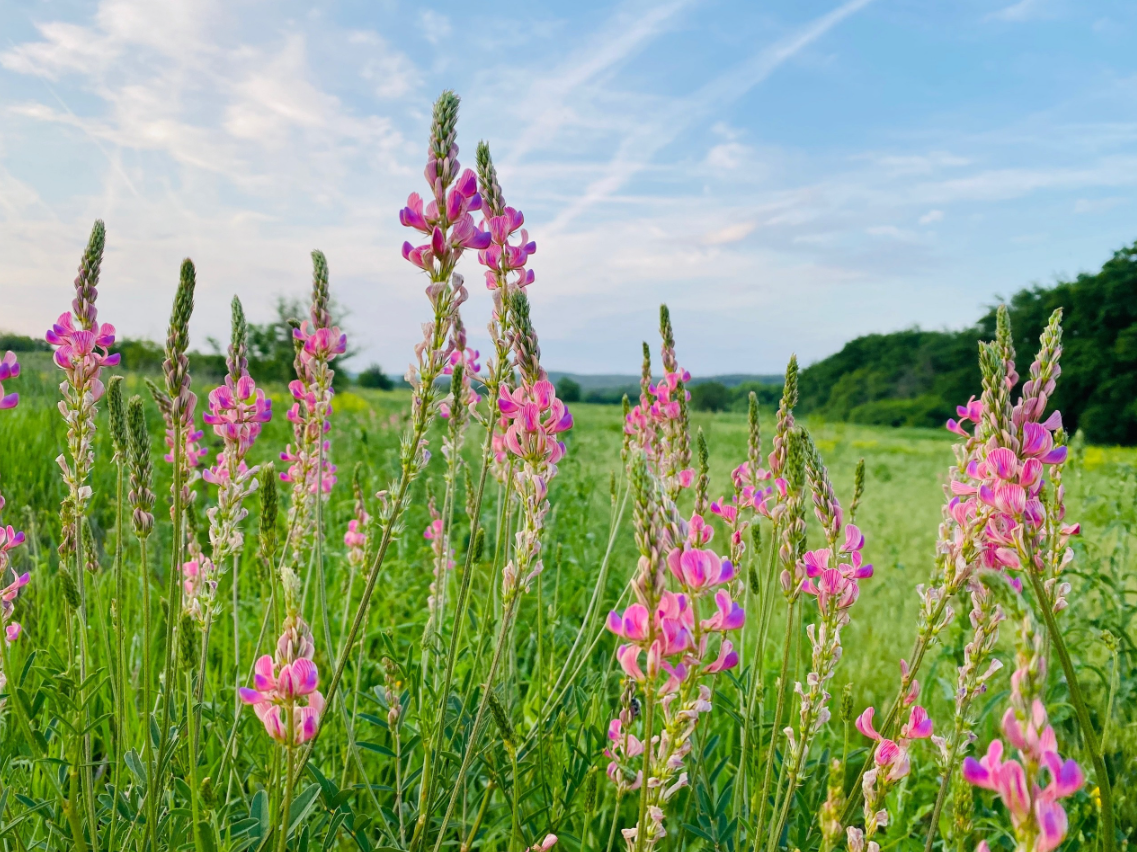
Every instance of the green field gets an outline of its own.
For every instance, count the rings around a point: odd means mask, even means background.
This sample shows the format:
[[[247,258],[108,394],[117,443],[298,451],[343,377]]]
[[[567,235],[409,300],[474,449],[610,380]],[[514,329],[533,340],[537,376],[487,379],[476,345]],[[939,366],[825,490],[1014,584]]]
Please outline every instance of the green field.
[[[506,733],[491,724],[467,782],[456,822],[464,839],[484,798],[489,803],[475,840],[479,848],[509,849],[513,807],[527,844],[556,832],[564,849],[605,849],[617,803],[604,775],[604,730],[618,708],[621,671],[612,663],[616,639],[598,629],[636,568],[630,505],[615,528],[608,579],[593,621],[581,627],[627,487],[620,457],[622,422],[619,406],[576,404],[567,455],[552,486],[544,573],[523,600],[499,693],[522,749],[516,778],[501,744]],[[414,486],[395,544],[383,567],[365,627],[361,653],[348,668],[348,705],[355,711],[363,774],[350,758],[339,715],[329,715],[312,764],[318,770],[298,782],[312,796],[291,849],[398,847],[395,787],[398,783],[408,826],[418,814],[422,745],[417,733],[416,683],[432,558],[424,533],[429,496],[443,503],[445,461],[438,449],[443,427],[434,425],[431,462]],[[25,634],[9,651],[49,749],[37,757],[6,712],[0,768],[4,849],[71,848],[56,781],[67,778],[63,731],[79,711],[72,702],[77,683],[69,613],[57,556],[59,503],[65,492],[54,458],[65,448],[65,427],[55,407],[57,374],[43,355],[27,355],[19,381],[20,407],[0,414],[0,488],[7,500],[4,521],[26,531],[29,545],[13,553],[16,570],[31,570],[31,581],[16,605]],[[804,423],[822,454],[843,505],[851,498],[855,466],[864,458],[867,484],[857,520],[867,539],[865,558],[875,566],[844,634],[845,653],[833,683],[834,717],[815,746],[786,847],[817,848],[814,813],[825,792],[825,749],[841,749],[847,729],[836,715],[843,686],[851,682],[855,710],[886,704],[896,690],[899,660],[912,646],[918,607],[915,589],[931,572],[953,441],[947,431],[878,428],[810,421]],[[1083,523],[1065,628],[1098,722],[1112,726],[1107,749],[1122,830],[1135,831],[1137,657],[1132,622],[1135,594],[1133,537],[1137,532],[1137,450],[1076,447],[1066,473],[1068,519]],[[256,848],[264,828],[257,790],[274,800],[272,745],[247,707],[241,715],[235,769],[224,778],[215,777],[233,719],[232,628],[228,612],[216,622],[195,776],[212,778],[213,793],[197,802],[222,848]],[[367,498],[398,476],[398,441],[406,422],[411,394],[352,389],[337,395],[330,440],[340,479],[326,506],[326,586],[335,643],[361,583],[349,586],[342,536],[353,510],[351,483],[356,463]],[[736,794],[740,686],[754,676],[756,621],[750,618],[743,640],[743,664],[716,685],[715,710],[697,734],[691,786],[674,798],[666,848],[749,849],[746,801]],[[483,521],[487,542],[473,578],[473,607],[457,663],[450,729],[455,739],[440,771],[454,773],[500,605],[502,491],[491,479]],[[89,580],[93,669],[104,670],[113,658],[115,628],[108,615],[114,590],[115,476],[104,405],[99,416],[91,523],[99,564]],[[931,747],[913,750],[914,771],[890,800],[894,823],[881,838],[886,849],[921,849],[937,784]],[[937,722],[949,720],[956,668],[967,638],[966,601],[960,601],[956,618],[921,671],[922,701]],[[170,570],[169,467],[161,458],[161,419],[139,378],[131,376],[126,391],[144,396],[155,450],[157,525],[150,549],[152,595],[163,598]],[[241,655],[251,661],[265,607],[270,576],[256,556],[258,497],[252,496],[239,577]],[[731,469],[746,458],[747,415],[692,413],[691,431],[702,430],[710,450],[711,497],[729,493]],[[109,678],[87,683],[99,784],[110,784],[113,695]],[[141,660],[140,573],[133,535],[123,537],[127,591],[123,606],[128,668],[136,674]],[[184,838],[168,848],[191,848],[188,757],[177,749],[165,831]],[[398,660],[406,719],[398,774],[385,718],[383,655]],[[270,462],[291,438],[285,388],[270,388],[276,415],[253,450],[251,461]],[[994,733],[1012,667],[1008,630],[999,649],[1007,665],[985,698],[993,708],[979,727],[980,750]],[[1091,789],[1067,801],[1072,830],[1064,848],[1077,849],[1097,824]],[[1049,709],[1066,751],[1078,756],[1077,735],[1056,666]],[[1005,838],[1005,817],[989,795],[976,791],[973,837]],[[578,675],[561,678],[569,650],[581,629],[586,640],[600,636]],[[765,691],[772,695],[782,615],[778,608],[765,655]],[[460,484],[454,538],[460,567],[470,538]],[[143,742],[138,690],[130,690],[126,739]],[[474,426],[466,442],[467,480],[480,472],[480,430]],[[198,482],[198,537],[205,542],[205,511],[215,491]],[[615,815],[619,828],[635,823],[635,803],[628,796]],[[161,654],[165,620],[156,606],[151,645]],[[1122,644],[1114,661],[1100,633],[1108,629]],[[120,813],[120,835],[135,816],[136,797]],[[803,673],[809,658],[799,635],[794,666]],[[318,640],[315,662],[326,673],[331,656]],[[305,598],[309,622],[319,623],[314,592]],[[767,453],[774,412],[761,412]],[[231,574],[223,575],[218,600],[229,601]],[[118,782],[136,792],[143,780],[129,776]],[[97,804],[105,822],[111,798],[104,793]],[[1120,674],[1111,699],[1108,681],[1114,665]],[[457,572],[450,573],[448,601],[457,593]],[[811,511],[810,542],[820,542]],[[489,782],[510,795],[485,794]],[[853,750],[867,742],[852,731]]]

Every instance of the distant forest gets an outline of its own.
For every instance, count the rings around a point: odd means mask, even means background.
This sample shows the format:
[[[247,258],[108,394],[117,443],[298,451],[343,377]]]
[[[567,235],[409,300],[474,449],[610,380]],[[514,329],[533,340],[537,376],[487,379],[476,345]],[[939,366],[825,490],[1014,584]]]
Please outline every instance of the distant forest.
[[[1137,444],[1137,245],[1118,250],[1097,274],[1080,274],[1075,280],[1023,289],[1008,301],[1014,334],[1018,373],[1026,378],[1042,330],[1054,308],[1064,309],[1062,370],[1053,404],[1062,411],[1068,432],[1081,428],[1089,442],[1111,444]],[[954,414],[955,407],[980,392],[980,376],[977,364],[977,341],[994,337],[995,313],[994,307],[973,326],[957,333],[914,330],[858,337],[839,352],[804,369],[800,378],[800,409],[830,419],[895,426],[936,426]]]

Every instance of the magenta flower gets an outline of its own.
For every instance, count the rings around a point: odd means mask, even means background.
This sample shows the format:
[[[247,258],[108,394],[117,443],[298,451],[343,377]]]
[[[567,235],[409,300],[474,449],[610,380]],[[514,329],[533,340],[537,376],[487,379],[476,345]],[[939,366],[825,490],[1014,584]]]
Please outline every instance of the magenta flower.
[[[10,525],[6,526],[0,525],[0,582],[7,579],[10,573],[13,578],[0,592],[0,624],[4,624],[5,638],[8,643],[14,642],[21,632],[21,625],[15,622],[9,623],[14,611],[14,604],[23,589],[30,582],[30,574],[26,572],[17,576],[11,568],[10,551],[23,544],[25,540],[24,533],[17,531]],[[0,508],[3,508],[3,498],[0,496]],[[0,672],[1,678],[4,672]]]
[[[522,460],[538,464],[554,465],[565,455],[565,445],[556,436],[570,429],[573,424],[572,416],[563,402],[556,398],[555,387],[545,378],[530,385],[524,384],[512,391],[503,385],[499,390],[498,409],[510,423],[503,438],[507,449]]]
[[[736,576],[733,565],[710,550],[676,548],[669,553],[667,559],[668,566],[672,573],[684,588],[693,593],[700,593],[714,586],[731,581]]]
[[[15,408],[19,401],[19,393],[4,394],[3,381],[18,377],[20,373],[20,366],[14,353],[8,350],[0,362],[0,410]]]
[[[120,354],[110,354],[107,349],[115,343],[115,329],[113,325],[103,324],[97,328],[74,327],[71,313],[63,313],[45,335],[47,342],[55,347],[53,360],[67,374],[69,383],[75,388],[89,391],[96,402],[104,392],[104,387],[99,378],[102,368],[117,365],[120,361]]]
[[[262,424],[269,422],[272,416],[272,403],[256,385],[251,376],[245,374],[235,381],[228,375],[223,385],[211,391],[208,397],[209,411],[203,415],[203,419],[225,443],[235,445],[237,456],[244,457],[262,431]],[[214,481],[208,473],[203,476],[209,483]]]
[[[276,659],[267,654],[259,658],[255,665],[254,688],[240,688],[239,693],[240,700],[253,708],[271,738],[289,748],[308,742],[316,735],[325,706],[324,698],[318,690],[318,671],[312,660],[314,653],[310,627],[294,612],[285,622],[285,628],[277,644]],[[291,714],[292,730],[287,724]]]
[[[318,673],[315,664],[309,659],[301,658],[278,668],[271,655],[262,655],[255,664],[255,689],[241,688],[239,694],[242,702],[251,706],[272,739],[286,745],[301,745],[315,736],[325,705],[323,697],[318,690]],[[289,707],[293,714],[293,730],[290,736],[286,721]],[[302,698],[307,699],[304,704],[299,703]]]
[[[873,753],[873,767],[864,775],[863,784],[865,829],[848,828],[850,849],[864,849],[866,841],[870,841],[868,848],[875,846],[871,841],[877,829],[888,824],[888,812],[883,808],[889,791],[910,772],[909,750],[914,740],[931,738],[934,724],[920,705],[911,708],[908,722],[902,726],[899,738],[895,740],[883,737],[873,727],[874,707],[868,707],[854,723],[858,731],[876,743]]]

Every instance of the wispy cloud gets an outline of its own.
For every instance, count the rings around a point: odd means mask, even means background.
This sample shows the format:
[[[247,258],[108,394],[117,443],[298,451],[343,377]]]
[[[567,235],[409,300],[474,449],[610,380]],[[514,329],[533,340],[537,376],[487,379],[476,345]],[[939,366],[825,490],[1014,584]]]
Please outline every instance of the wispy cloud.
[[[193,333],[225,336],[225,303],[240,291],[254,320],[267,317],[275,294],[304,292],[310,248],[329,254],[335,296],[352,311],[348,330],[379,327],[383,333],[361,335],[362,364],[375,359],[394,372],[411,351],[422,305],[419,278],[397,253],[403,237],[394,213],[409,191],[419,189],[431,94],[454,87],[465,97],[459,143],[468,166],[475,138],[491,139],[509,199],[522,207],[537,243],[533,308],[548,365],[594,371],[635,370],[638,348],[624,339],[654,336],[654,305],[664,300],[673,306],[685,364],[699,372],[776,371],[791,349],[807,360],[831,352],[852,335],[920,323],[936,327],[969,322],[994,290],[1011,291],[1058,268],[1089,267],[1132,236],[1125,212],[1137,195],[1136,59],[1110,57],[1087,21],[1067,34],[1060,87],[1044,76],[1018,42],[1029,29],[992,26],[974,34],[975,5],[940,9],[934,39],[879,7],[888,27],[842,25],[871,2],[830,0],[829,12],[805,21],[798,2],[775,0],[758,8],[744,0],[622,0],[607,7],[460,19],[455,6],[305,6],[296,0],[250,5],[198,0],[104,0],[78,13],[32,5],[33,22],[0,4],[0,24],[14,41],[0,49],[0,278],[6,304],[1,324],[37,334],[65,302],[75,259],[93,217],[106,218],[110,237],[101,296],[107,316],[126,334],[160,336],[179,259],[190,253],[199,265],[200,300]],[[488,319],[488,300],[475,295],[463,308],[473,336]],[[979,77],[956,65],[961,32]],[[1054,7],[1017,4],[1021,14],[1048,14]],[[458,36],[475,49],[455,60]]]
[[[629,182],[634,175],[646,168],[655,154],[671,143],[685,130],[733,102],[764,81],[779,67],[852,14],[869,5],[874,0],[849,0],[837,8],[708,82],[693,94],[678,100],[653,121],[639,122],[622,140],[617,151],[597,179],[589,184],[582,195],[567,206],[552,223],[553,232],[563,229],[590,208],[610,197]]]
[[[997,20],[1009,22],[1020,22],[1032,20],[1042,17],[1046,14],[1047,0],[1017,0],[1019,1],[991,13],[987,16],[989,20]]]

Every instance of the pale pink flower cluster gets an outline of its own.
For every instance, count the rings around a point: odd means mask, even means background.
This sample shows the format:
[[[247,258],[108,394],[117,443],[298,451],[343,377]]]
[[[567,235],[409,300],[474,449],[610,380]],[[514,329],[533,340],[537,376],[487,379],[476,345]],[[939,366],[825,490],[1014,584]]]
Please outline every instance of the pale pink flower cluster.
[[[360,498],[356,504],[356,515],[348,523],[348,528],[344,536],[344,543],[348,553],[348,562],[355,568],[360,568],[364,564],[368,540],[367,535],[367,526],[371,519],[364,507],[363,502]]]
[[[428,603],[429,627],[437,614],[440,594],[444,594],[444,587],[447,582],[447,572],[453,570],[455,565],[453,548],[447,543],[443,519],[437,510],[434,498],[430,497],[429,510],[432,519],[425,529],[423,536],[430,544],[432,555],[432,568],[433,578],[429,588]]]
[[[572,416],[562,401],[557,399],[554,386],[543,376],[531,384],[526,378],[517,389],[511,391],[503,384],[499,389],[497,407],[504,421],[508,423],[503,438],[505,448],[521,466],[515,471],[513,485],[520,499],[523,522],[516,536],[515,558],[507,563],[503,572],[503,592],[508,599],[522,588],[527,589],[531,581],[542,572],[543,565],[541,558],[541,535],[549,508],[547,497],[549,483],[557,473],[557,463],[565,456],[566,448],[559,436],[573,426]]]
[[[272,739],[290,748],[315,738],[326,703],[318,688],[318,669],[312,661],[315,651],[310,628],[295,611],[286,619],[283,632],[278,641],[275,658],[269,655],[262,656],[255,663],[254,688],[240,688],[239,693],[240,701],[251,706]]]
[[[453,377],[457,366],[461,364],[459,387],[451,389],[449,397],[440,403],[440,415],[446,419],[450,419],[452,415],[469,409],[480,402],[481,396],[472,388],[472,380],[480,374],[481,366],[478,361],[480,351],[467,347],[465,330],[460,320],[456,320],[453,336],[454,340],[454,349],[450,353],[441,374]],[[444,446],[444,454],[447,452]]]
[[[792,574],[804,579],[792,578],[788,569],[782,574],[782,585],[788,590],[788,583],[798,582],[803,592],[816,598],[820,619],[808,626],[806,632],[812,648],[811,667],[804,685],[800,682],[794,684],[800,703],[798,732],[787,726],[784,731],[789,741],[793,782],[798,781],[798,773],[803,766],[813,739],[830,718],[829,701],[831,696],[826,689],[842,656],[841,628],[850,622],[849,611],[859,596],[859,581],[872,577],[872,565],[864,563],[861,552],[865,542],[864,537],[854,524],[845,526],[845,538],[842,545],[805,552]]]
[[[14,353],[9,350],[0,361],[0,410],[15,408],[19,401],[19,393],[4,394],[3,382],[18,377],[20,373],[20,366]]]
[[[1004,743],[996,739],[989,744],[986,755],[982,759],[965,758],[962,776],[973,785],[996,792],[1009,813],[1018,848],[1024,852],[1050,852],[1060,846],[1067,832],[1068,818],[1059,800],[1075,793],[1084,783],[1083,772],[1073,759],[1061,760],[1055,733],[1041,698],[1047,667],[1040,638],[1035,635],[1029,617],[1024,619],[1016,654],[1018,667],[1011,677],[1010,705],[1001,721],[1006,741],[1018,752],[1018,759],[1004,759]],[[985,843],[980,846],[981,852],[989,852]]]
[[[671,494],[677,496],[680,490],[689,488],[695,480],[695,470],[687,465],[689,461],[689,446],[684,453],[685,444],[681,437],[686,431],[685,403],[691,398],[684,385],[692,379],[688,371],[677,368],[667,372],[658,383],[644,382],[641,392],[640,403],[632,408],[626,418],[624,431],[645,454]]]
[[[697,513],[687,522],[678,522],[683,543],[667,551],[666,567],[681,591],[662,590],[654,605],[643,591],[653,585],[633,584],[638,600],[621,613],[609,612],[607,629],[626,640],[616,652],[623,671],[645,691],[649,701],[659,701],[663,711],[662,731],[652,738],[647,766],[648,804],[644,841],[649,848],[665,837],[663,805],[688,782],[684,763],[699,716],[712,710],[710,688],[700,680],[737,666],[739,659],[728,633],[743,628],[746,613],[725,588],[736,577],[734,565],[707,547],[715,532]],[[609,724],[608,775],[621,791],[637,790],[645,783],[642,762],[634,759],[644,754],[644,743],[630,731],[631,721],[626,710]],[[630,850],[635,848],[638,826],[623,831]],[[709,638],[718,634],[717,648],[712,652]]]
[[[204,431],[191,426],[183,431],[183,443],[181,456],[183,465],[187,471],[200,465],[202,460],[208,453],[208,449],[200,445],[204,436]],[[163,457],[167,463],[173,464],[175,460],[174,451],[174,426],[170,418],[166,416],[166,429],[165,440],[168,451]],[[185,419],[187,424],[192,424],[194,419],[194,409],[196,405],[196,396],[192,395],[185,411]]]
[[[296,450],[290,443],[279,457],[290,465],[281,475],[281,481],[293,483],[294,503],[309,504],[309,499],[300,495],[315,495],[318,489],[324,494],[329,494],[337,481],[336,466],[330,463],[330,442],[324,438],[331,430],[330,417],[332,413],[331,397],[334,393],[328,364],[336,356],[346,352],[346,336],[336,327],[314,328],[307,319],[293,334],[302,344],[295,361],[298,378],[288,383],[294,402],[286,416],[293,425]],[[318,465],[322,442],[323,466]]]
[[[872,752],[872,768],[863,776],[863,783],[865,829],[849,826],[846,833],[850,852],[879,852],[880,846],[873,838],[879,829],[887,826],[890,817],[884,805],[890,790],[910,773],[909,751],[914,740],[931,738],[933,731],[933,722],[922,706],[917,705],[911,708],[908,720],[901,728],[899,736],[895,740],[884,737],[873,728],[874,707],[867,708],[855,722],[857,730],[877,743]],[[906,704],[914,703],[916,695],[911,692],[905,699]]]
[[[535,281],[534,271],[525,268],[527,261],[536,250],[536,242],[530,240],[527,231],[523,228],[524,216],[522,212],[508,206],[503,208],[501,215],[494,215],[485,207],[486,216],[481,225],[488,233],[490,244],[478,252],[479,263],[487,267],[485,278],[488,289],[492,291],[502,288],[508,291],[512,288],[522,289]],[[511,243],[510,238],[518,236],[517,243]]]
[[[242,506],[243,499],[257,489],[259,466],[248,468],[245,457],[262,430],[262,425],[272,418],[271,404],[246,371],[235,381],[232,375],[226,376],[225,383],[208,394],[209,410],[202,418],[223,441],[223,449],[218,453],[215,465],[203,473],[204,481],[218,486],[218,505],[208,510],[213,558],[219,561],[232,554],[240,552],[244,541],[239,525],[248,513]]]
[[[117,365],[121,357],[117,354],[110,354],[108,349],[115,342],[115,328],[109,324],[96,325],[95,288],[91,287],[84,313],[77,328],[70,313],[62,314],[46,335],[46,341],[55,347],[54,362],[65,372],[66,380],[59,386],[63,397],[59,404],[59,409],[68,425],[68,442],[72,465],[62,453],[56,460],[71,491],[74,511],[80,513],[91,492],[85,484],[94,461],[95,403],[106,391],[99,377],[104,367]],[[80,278],[76,280],[77,289],[82,284]]]
[[[183,584],[183,611],[200,623],[204,623],[213,606],[218,582],[218,572],[215,562],[204,554],[200,545],[192,536],[187,546],[189,559],[182,564]]]
[[[6,581],[11,571],[12,581],[0,590],[0,624],[3,624],[4,637],[9,644],[20,635],[22,629],[19,623],[11,621],[14,610],[14,603],[21,591],[30,582],[30,573],[16,574],[12,567],[9,552],[24,543],[26,537],[22,531],[17,531],[10,525],[0,525],[0,582]],[[3,505],[3,498],[0,496],[0,509]]]
[[[471,213],[481,209],[482,203],[477,190],[477,179],[473,170],[467,169],[453,180],[461,164],[457,161],[458,145],[452,144],[448,156],[442,160],[437,160],[432,147],[424,173],[435,198],[424,206],[422,197],[413,191],[399,216],[401,225],[421,231],[430,241],[417,247],[405,241],[402,250],[403,257],[426,272],[444,279],[466,249],[483,250],[489,248],[491,241],[490,233],[478,230]]]

